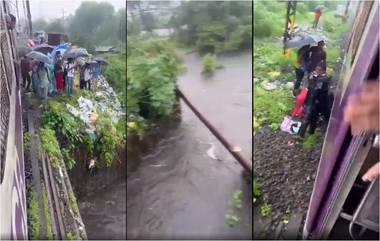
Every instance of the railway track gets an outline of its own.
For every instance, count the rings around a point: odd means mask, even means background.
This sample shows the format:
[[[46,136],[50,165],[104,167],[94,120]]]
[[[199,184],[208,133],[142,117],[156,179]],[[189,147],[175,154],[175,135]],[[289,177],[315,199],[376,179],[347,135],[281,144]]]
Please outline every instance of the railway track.
[[[87,239],[87,237],[81,217],[74,197],[73,201],[73,192],[63,160],[61,160],[60,170],[55,170],[52,166],[49,157],[43,150],[39,150],[36,148],[41,148],[41,143],[36,132],[37,120],[40,115],[39,110],[28,108],[28,129],[32,137],[31,144],[35,151],[31,153],[31,161],[33,173],[32,182],[36,191],[39,209],[40,229],[40,239],[47,239],[50,234],[54,240],[66,240],[69,233],[78,239]],[[47,203],[44,203],[43,195],[46,195]],[[47,216],[46,207],[49,211]]]

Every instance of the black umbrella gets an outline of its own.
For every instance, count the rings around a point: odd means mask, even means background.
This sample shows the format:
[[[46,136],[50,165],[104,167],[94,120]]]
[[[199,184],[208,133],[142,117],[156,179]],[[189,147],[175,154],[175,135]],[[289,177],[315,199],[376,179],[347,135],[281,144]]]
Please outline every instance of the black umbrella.
[[[298,48],[302,47],[306,45],[316,46],[317,45],[319,41],[324,40],[320,37],[315,35],[308,35],[301,37],[302,36],[297,36],[294,38],[286,42],[285,47],[288,48]]]
[[[53,51],[54,47],[50,45],[46,44],[40,44],[42,45],[38,45],[32,50],[43,53],[44,54],[51,53]]]
[[[106,65],[110,63],[106,60],[101,58],[95,58],[94,61],[95,61],[101,65]]]
[[[86,57],[90,56],[86,49],[82,48],[71,48],[71,49],[65,52],[63,56],[63,58],[67,59],[71,58],[73,59],[81,57]]]
[[[17,53],[19,57],[22,57],[26,55],[32,51],[32,48],[28,46],[24,45],[26,46],[18,46],[17,49]]]
[[[46,55],[40,52],[34,51],[32,51],[26,55],[27,57],[32,58],[38,61],[50,64],[52,64],[52,59],[50,58]]]

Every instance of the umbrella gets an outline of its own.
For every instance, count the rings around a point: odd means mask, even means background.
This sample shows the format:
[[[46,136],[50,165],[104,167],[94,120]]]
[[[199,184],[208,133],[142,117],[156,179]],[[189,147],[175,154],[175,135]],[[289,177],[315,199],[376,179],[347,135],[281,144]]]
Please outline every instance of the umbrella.
[[[46,44],[40,44],[42,45],[38,45],[32,50],[43,53],[45,54],[50,53],[54,50],[54,47],[50,45]]]
[[[107,60],[100,58],[95,58],[94,61],[95,61],[101,65],[107,65],[109,62]]]
[[[321,10],[320,11],[325,9],[325,6],[323,5],[319,5],[315,7],[315,11],[317,10]]]
[[[285,47],[288,48],[298,48],[302,47],[306,45],[316,46],[317,45],[319,41],[324,40],[320,37],[315,35],[309,35],[302,37],[298,36],[286,42]]]
[[[17,49],[17,53],[19,57],[25,56],[26,55],[32,51],[32,48],[26,45],[27,46],[18,46]]]
[[[68,43],[64,43],[64,44],[57,45],[53,50],[52,52],[52,56],[56,56],[55,55],[58,50],[61,54],[62,55],[66,52],[68,47]]]
[[[94,60],[86,62],[91,65],[95,65],[99,64],[97,61]]]
[[[67,59],[69,58],[73,58],[73,59],[81,57],[88,57],[89,55],[89,54],[86,49],[82,48],[71,48],[71,49],[67,51],[63,54],[63,58]]]
[[[52,62],[51,58],[50,58],[46,55],[40,52],[34,51],[32,51],[25,56],[29,57],[35,59],[35,60],[49,64],[52,64]]]

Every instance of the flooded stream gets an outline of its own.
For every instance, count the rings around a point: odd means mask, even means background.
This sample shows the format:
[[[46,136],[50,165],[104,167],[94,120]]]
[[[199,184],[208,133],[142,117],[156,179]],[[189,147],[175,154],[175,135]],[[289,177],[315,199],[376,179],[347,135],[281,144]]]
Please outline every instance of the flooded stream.
[[[232,156],[226,151],[211,133],[181,101],[181,118],[180,122],[170,127],[162,127],[160,131],[160,141],[153,148],[149,148],[138,155],[130,154],[127,159],[129,168],[127,183],[127,237],[131,239],[136,238],[161,238],[168,239],[191,238],[238,238],[251,239],[252,223],[251,219],[252,201],[250,183],[242,176],[242,168]],[[187,68],[187,72],[179,78],[179,86],[187,97],[230,142],[241,147],[243,156],[251,158],[251,53],[242,54],[220,57],[220,63],[225,67],[216,71],[214,77],[207,79],[201,75],[201,58],[195,54],[187,54],[182,57]],[[237,190],[243,190],[243,206],[241,210],[237,210],[229,204],[233,194]],[[234,211],[242,219],[236,226],[230,227],[226,224],[225,215]]]
[[[252,201],[250,184],[242,174],[243,169],[240,165],[188,108],[180,102],[181,115],[178,121],[166,121],[148,134],[142,144],[129,143],[127,158],[127,173],[124,168],[118,167],[102,171],[93,176],[83,173],[83,164],[71,173],[72,180],[82,217],[85,223],[89,239],[114,239],[161,238],[168,239],[191,238],[229,238],[252,239]],[[251,54],[247,52],[239,55],[221,56],[219,59],[224,68],[217,70],[214,76],[208,79],[201,75],[201,58],[193,53],[182,56],[188,71],[179,78],[179,86],[187,97],[232,144],[240,146],[245,157],[251,159]],[[241,209],[234,208],[230,203],[234,192],[239,190],[243,192]],[[242,220],[232,228],[226,224],[225,214],[233,212]]]

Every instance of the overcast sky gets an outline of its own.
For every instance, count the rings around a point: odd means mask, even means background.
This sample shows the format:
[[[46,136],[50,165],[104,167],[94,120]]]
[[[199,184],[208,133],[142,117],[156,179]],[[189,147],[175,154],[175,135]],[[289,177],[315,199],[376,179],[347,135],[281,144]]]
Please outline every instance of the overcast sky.
[[[81,2],[88,1],[90,0],[30,0],[30,6],[31,10],[32,20],[35,20],[40,18],[44,18],[48,20],[58,18],[62,18],[64,10],[65,17],[70,14],[74,14],[76,9],[80,6]],[[91,0],[98,2],[107,2],[113,5],[116,11],[121,8],[126,8],[126,0]]]

